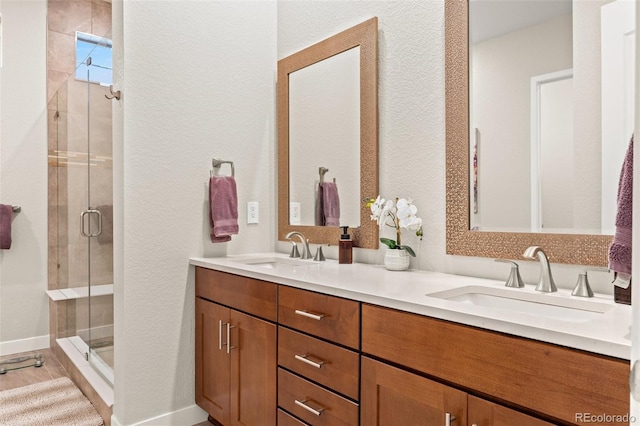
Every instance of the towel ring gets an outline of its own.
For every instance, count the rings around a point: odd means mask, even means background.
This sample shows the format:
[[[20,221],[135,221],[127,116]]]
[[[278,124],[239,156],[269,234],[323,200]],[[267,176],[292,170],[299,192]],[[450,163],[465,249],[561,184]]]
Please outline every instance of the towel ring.
[[[324,181],[324,176],[329,170],[328,168],[324,167],[320,166],[322,167],[319,167],[319,171],[320,183],[323,183]]]
[[[324,178],[325,174],[330,170],[328,168],[320,166],[319,169],[320,184],[324,183]],[[334,184],[336,182],[336,178],[334,176],[333,181]]]
[[[218,169],[224,164],[229,164],[231,168],[231,176],[235,178],[235,172],[234,165],[233,161],[230,161],[222,160],[218,158],[213,158],[212,161],[212,165],[216,172],[217,174]]]

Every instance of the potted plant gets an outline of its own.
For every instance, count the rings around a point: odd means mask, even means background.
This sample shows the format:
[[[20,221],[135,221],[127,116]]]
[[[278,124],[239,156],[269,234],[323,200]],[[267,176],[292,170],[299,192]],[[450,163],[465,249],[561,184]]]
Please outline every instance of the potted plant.
[[[417,212],[417,207],[413,204],[411,199],[398,198],[386,200],[378,195],[377,199],[368,199],[366,206],[371,209],[371,220],[376,220],[381,230],[384,225],[395,228],[396,234],[396,240],[388,238],[381,237],[380,242],[388,246],[384,259],[385,267],[389,270],[405,270],[409,267],[410,261],[409,255],[415,257],[415,253],[411,247],[407,245],[403,245],[401,240],[402,228],[414,231],[421,239],[423,234],[422,225],[422,220],[416,216]]]

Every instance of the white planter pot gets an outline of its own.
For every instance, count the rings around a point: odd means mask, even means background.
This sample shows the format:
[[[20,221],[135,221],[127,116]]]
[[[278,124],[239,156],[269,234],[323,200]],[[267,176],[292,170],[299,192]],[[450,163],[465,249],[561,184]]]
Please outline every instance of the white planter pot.
[[[384,264],[387,270],[400,271],[407,270],[410,264],[410,256],[406,250],[398,249],[387,249],[385,253],[384,260]]]

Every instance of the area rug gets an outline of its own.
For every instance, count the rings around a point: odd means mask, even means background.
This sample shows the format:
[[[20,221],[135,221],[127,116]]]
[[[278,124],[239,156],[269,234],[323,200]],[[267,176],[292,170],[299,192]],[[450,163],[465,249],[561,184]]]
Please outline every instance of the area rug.
[[[0,392],[0,425],[23,426],[41,426],[59,425],[98,426],[103,425],[103,420],[89,401],[68,377],[64,377],[48,381]]]

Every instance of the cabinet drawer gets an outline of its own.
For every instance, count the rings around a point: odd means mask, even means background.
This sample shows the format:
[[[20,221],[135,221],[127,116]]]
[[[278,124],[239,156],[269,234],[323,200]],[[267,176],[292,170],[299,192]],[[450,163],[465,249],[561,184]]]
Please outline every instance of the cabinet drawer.
[[[357,353],[279,326],[278,359],[278,364],[347,396],[355,400],[358,400],[359,376],[359,357]]]
[[[344,426],[351,425],[356,426],[358,422],[358,405],[346,399],[282,369],[278,369],[278,405],[311,425],[333,425]]]
[[[575,413],[627,413],[629,405],[628,379],[629,362],[527,339],[462,325],[418,315],[370,305],[362,305],[362,352],[367,353],[422,372],[459,386],[473,389],[479,392],[571,423],[575,421]]]
[[[203,268],[196,266],[196,296],[211,300],[216,302],[274,322],[276,321],[277,284]]]
[[[355,349],[359,349],[359,331],[360,327],[359,302],[293,288],[280,285],[278,296],[278,303],[279,323],[314,335]]]
[[[278,408],[277,417],[277,426],[307,426],[307,424],[295,418],[289,414]]]

